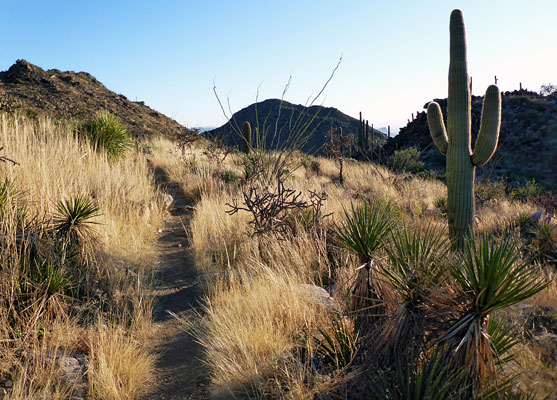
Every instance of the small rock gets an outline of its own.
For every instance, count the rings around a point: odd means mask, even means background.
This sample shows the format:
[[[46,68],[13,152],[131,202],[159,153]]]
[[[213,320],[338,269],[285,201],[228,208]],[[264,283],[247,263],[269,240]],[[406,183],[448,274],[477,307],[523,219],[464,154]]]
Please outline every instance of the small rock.
[[[72,399],[85,399],[87,395],[87,383],[86,374],[88,361],[88,357],[83,354],[73,353],[72,354],[59,356],[57,359],[57,363],[62,372],[62,380],[68,384],[73,389],[72,394]]]
[[[540,219],[541,221],[543,215],[543,211],[540,210],[540,211],[535,212],[531,217],[532,220],[536,222],[540,222]]]
[[[304,284],[299,286],[299,288],[304,294],[309,302],[326,307],[335,309],[335,310],[340,312],[341,308],[338,302],[330,296],[330,294],[324,288],[311,284]]]

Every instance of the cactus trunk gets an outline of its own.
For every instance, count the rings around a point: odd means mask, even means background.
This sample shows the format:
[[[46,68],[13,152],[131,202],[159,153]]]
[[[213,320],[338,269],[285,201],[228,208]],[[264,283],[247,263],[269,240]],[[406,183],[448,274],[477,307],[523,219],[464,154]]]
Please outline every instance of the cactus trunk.
[[[447,129],[445,127],[440,107],[434,102],[429,103],[427,115],[430,131],[434,142],[442,154],[446,154],[446,171],[448,195],[447,201],[449,232],[455,249],[463,250],[467,236],[473,235],[474,219],[474,189],[475,167],[486,163],[493,156],[497,146],[501,115],[501,101],[499,90],[493,85],[488,88],[484,101],[480,129],[473,153],[471,147],[471,96],[467,69],[465,29],[461,10],[455,10],[451,13],[450,28],[450,54]]]
[[[474,207],[474,183],[475,169],[471,161],[471,99],[469,91],[466,54],[465,29],[461,13],[452,14],[450,25],[450,55],[449,78],[448,110],[447,123],[451,144],[448,148],[446,156],[446,169],[448,193],[448,215],[450,236],[458,242],[454,245],[459,249],[464,247],[464,238],[471,234],[473,229]]]
[[[243,145],[242,150],[244,154],[249,154],[250,150],[252,146],[251,130],[251,126],[249,122],[245,122],[242,127]]]

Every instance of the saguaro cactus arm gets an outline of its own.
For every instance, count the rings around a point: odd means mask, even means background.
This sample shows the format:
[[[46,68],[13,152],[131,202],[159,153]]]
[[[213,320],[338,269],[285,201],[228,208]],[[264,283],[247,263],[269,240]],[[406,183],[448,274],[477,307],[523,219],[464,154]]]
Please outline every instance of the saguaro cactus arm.
[[[427,118],[430,131],[433,140],[436,146],[443,155],[446,155],[447,150],[448,146],[448,141],[447,134],[441,110],[439,104],[435,102],[431,102],[428,106],[427,111]]]
[[[481,166],[487,163],[491,158],[495,152],[497,147],[501,120],[501,98],[499,90],[496,85],[491,85],[487,89],[483,104],[480,129],[476,141],[472,158],[472,163],[476,166]]]

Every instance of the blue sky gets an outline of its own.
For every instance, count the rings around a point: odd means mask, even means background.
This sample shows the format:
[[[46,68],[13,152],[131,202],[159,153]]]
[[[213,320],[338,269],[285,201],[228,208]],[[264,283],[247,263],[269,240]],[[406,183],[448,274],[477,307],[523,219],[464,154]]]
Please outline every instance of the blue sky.
[[[310,95],[318,92],[342,55],[342,63],[320,101],[357,118],[359,110],[376,126],[403,126],[411,114],[435,97],[446,97],[449,47],[448,24],[452,8],[462,8],[467,28],[469,72],[473,79],[474,94],[481,95],[497,74],[501,90],[514,90],[522,82],[524,87],[537,91],[542,83],[557,82],[557,0],[366,1],[310,0],[256,1],[91,1],[1,0],[3,20],[0,24],[0,70],[5,70],[20,57],[44,68],[90,72],[108,88],[133,100],[139,100],[189,126],[218,126],[225,122],[213,92],[213,80],[222,99],[229,98],[233,113],[254,102],[258,88],[260,100],[280,97],[290,74],[293,78],[285,100],[303,104]]]

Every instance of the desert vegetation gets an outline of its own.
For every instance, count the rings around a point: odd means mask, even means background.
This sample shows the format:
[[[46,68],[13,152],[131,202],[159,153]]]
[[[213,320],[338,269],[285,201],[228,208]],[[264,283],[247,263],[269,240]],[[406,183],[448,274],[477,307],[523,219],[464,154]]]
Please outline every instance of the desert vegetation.
[[[138,154],[117,159],[111,154],[96,150],[100,145],[75,135],[73,124],[44,119],[31,120],[15,115],[2,114],[0,118],[0,137],[13,162],[2,162],[1,206],[2,228],[0,283],[1,298],[0,321],[0,379],[9,390],[9,398],[68,398],[89,393],[92,398],[115,399],[136,398],[152,370],[154,358],[144,340],[150,334],[151,300],[147,297],[143,285],[148,281],[155,258],[153,246],[156,225],[162,214],[160,193],[153,187],[153,177],[144,157]]]
[[[349,160],[345,166],[345,184],[339,185],[335,159],[317,158],[319,173],[307,161],[280,183],[297,195],[298,207],[287,207],[273,217],[282,224],[261,231],[254,223],[260,214],[247,206],[254,184],[244,180],[239,152],[218,167],[201,154],[202,149],[191,149],[185,160],[185,170],[169,165],[197,200],[191,227],[192,246],[198,269],[208,276],[202,326],[192,330],[204,347],[214,395],[261,398],[370,398],[435,398],[471,398],[487,395],[503,398],[536,391],[542,397],[552,391],[554,371],[540,335],[524,322],[539,309],[552,314],[555,304],[554,264],[552,256],[539,258],[535,229],[555,224],[533,216],[540,208],[531,201],[516,201],[505,195],[494,198],[477,209],[477,239],[468,244],[463,254],[451,252],[445,207],[446,187],[436,179],[399,175],[383,166]],[[318,219],[307,206],[313,193],[325,194]],[[229,213],[232,204],[244,205],[235,213]],[[277,188],[267,182],[268,195]],[[530,365],[525,373],[517,374],[525,364]]]
[[[542,398],[552,392],[555,373],[551,335],[556,304],[555,271],[555,224],[534,196],[516,197],[495,184],[483,183],[476,192],[476,237],[461,254],[452,252],[447,227],[447,188],[439,179],[390,170],[387,165],[344,159],[344,183],[339,184],[337,159],[307,156],[297,152],[267,152],[253,147],[248,154],[228,149],[209,151],[211,144],[202,138],[185,144],[157,137],[114,159],[75,133],[75,125],[3,115],[1,128],[5,154],[19,165],[7,161],[1,165],[6,181],[2,185],[3,235],[2,299],[2,379],[12,381],[11,398],[64,398],[86,392],[92,398],[139,398],[153,369],[156,354],[150,349],[151,307],[148,286],[156,259],[155,242],[158,224],[163,216],[162,195],[155,184],[151,164],[162,168],[180,186],[194,208],[190,226],[191,250],[200,274],[204,276],[205,297],[199,316],[185,321],[185,329],[201,343],[214,397],[283,398],[301,399],[347,397],[410,398],[506,396],[534,393]],[[79,381],[65,376],[63,361],[69,359],[84,362]]]
[[[311,138],[320,108],[312,109],[285,128],[263,117],[258,124],[233,120],[238,147],[233,147],[222,137],[182,131],[174,136],[132,137],[116,116],[103,112],[81,120],[57,120],[19,112],[18,107],[3,107],[0,116],[0,373],[0,399],[138,399],[153,390],[157,359],[162,356],[154,350],[154,271],[163,260],[158,243],[170,211],[168,197],[156,171],[178,187],[185,209],[181,226],[204,294],[188,315],[172,315],[203,349],[203,356],[188,363],[207,370],[210,398],[287,399],[539,399],[554,397],[557,372],[557,233],[555,195],[532,180],[520,185],[475,178],[475,167],[489,162],[497,147],[501,116],[501,97],[495,85],[487,89],[479,134],[470,154],[471,115],[462,15],[456,10],[451,19],[451,59],[448,118],[438,103],[430,103],[427,116],[434,145],[446,156],[446,176],[426,172],[417,148],[400,149],[386,157],[373,129],[362,117],[356,133],[334,128],[328,132],[322,157],[301,152]],[[542,95],[553,96],[556,89],[549,84]]]

